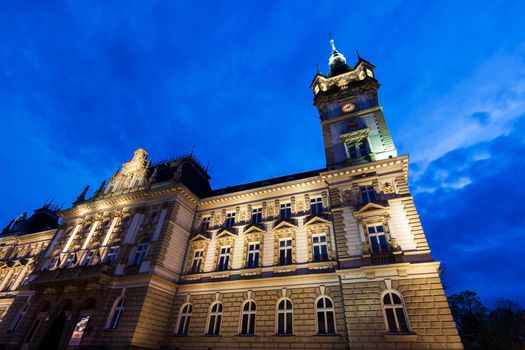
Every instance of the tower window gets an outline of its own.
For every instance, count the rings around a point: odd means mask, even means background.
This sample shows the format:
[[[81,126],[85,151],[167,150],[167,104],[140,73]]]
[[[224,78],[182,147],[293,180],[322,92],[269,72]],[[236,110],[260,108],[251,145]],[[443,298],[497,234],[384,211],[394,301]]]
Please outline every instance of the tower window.
[[[229,261],[230,257],[231,247],[221,247],[220,251],[219,260],[217,267],[217,271],[223,271],[228,269],[229,267]]]
[[[287,265],[292,264],[292,239],[290,238],[285,238],[287,239],[283,239],[279,240],[279,265]]]
[[[319,198],[315,198],[311,199],[310,204],[310,210],[312,215],[317,215],[323,213],[324,209],[323,208],[322,198],[320,196]]]
[[[367,156],[369,154],[368,149],[368,142],[364,139],[359,141],[346,143],[347,153],[348,157],[351,159],[355,159]]]
[[[259,263],[260,247],[260,243],[250,243],[248,246],[247,267],[248,268],[253,268],[258,267]]]
[[[234,226],[235,222],[235,212],[230,212],[232,213],[227,213],[225,223],[225,227],[229,228],[230,227]]]
[[[373,186],[361,186],[360,189],[361,198],[363,203],[368,203],[377,201],[376,200],[376,194],[375,190]]]
[[[262,222],[262,208],[256,208],[252,210],[252,214],[251,223],[253,224],[257,224],[261,222]]]
[[[292,215],[291,207],[291,203],[284,203],[280,205],[280,218],[281,220],[290,218]]]

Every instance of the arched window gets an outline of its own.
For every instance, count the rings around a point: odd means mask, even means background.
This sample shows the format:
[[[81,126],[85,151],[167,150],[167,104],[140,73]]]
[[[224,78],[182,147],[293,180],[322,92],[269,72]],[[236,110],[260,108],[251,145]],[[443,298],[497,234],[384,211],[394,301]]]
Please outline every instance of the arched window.
[[[106,329],[108,329],[112,330],[117,329],[125,307],[126,301],[126,300],[125,296],[121,296],[115,302],[109,317],[107,325],[106,324]]]
[[[277,334],[282,335],[293,335],[293,305],[291,299],[283,299],[278,302],[277,309]]]
[[[10,331],[14,331],[17,330],[25,315],[26,314],[30,304],[27,302],[28,303],[24,304],[20,311],[17,314],[14,320],[9,329]]]
[[[147,252],[149,245],[149,240],[146,238],[141,241],[141,242],[137,248],[135,255],[132,262],[132,265],[140,265],[142,262],[147,253]]]
[[[176,335],[187,335],[190,321],[192,313],[192,305],[188,303],[183,305],[182,304],[179,314],[179,316],[176,329],[177,329]]]
[[[383,296],[382,301],[385,320],[386,325],[389,332],[398,333],[405,333],[410,331],[408,320],[404,303],[400,294],[393,291],[389,291]]]
[[[316,305],[316,314],[317,326],[318,334],[336,334],[335,323],[335,317],[333,303],[331,299],[325,296],[318,298]]]
[[[211,305],[210,309],[208,322],[207,333],[209,335],[219,335],[222,317],[223,305],[219,302],[215,302],[215,303]]]
[[[256,306],[255,301],[246,301],[242,307],[241,322],[240,335],[255,335]]]

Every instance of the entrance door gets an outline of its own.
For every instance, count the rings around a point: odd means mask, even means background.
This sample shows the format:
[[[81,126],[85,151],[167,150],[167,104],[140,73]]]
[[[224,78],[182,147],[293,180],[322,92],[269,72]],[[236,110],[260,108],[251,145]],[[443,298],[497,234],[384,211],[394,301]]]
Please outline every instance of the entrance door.
[[[59,343],[63,333],[66,320],[66,314],[63,310],[53,322],[50,327],[46,335],[40,344],[38,349],[47,350],[58,349]]]

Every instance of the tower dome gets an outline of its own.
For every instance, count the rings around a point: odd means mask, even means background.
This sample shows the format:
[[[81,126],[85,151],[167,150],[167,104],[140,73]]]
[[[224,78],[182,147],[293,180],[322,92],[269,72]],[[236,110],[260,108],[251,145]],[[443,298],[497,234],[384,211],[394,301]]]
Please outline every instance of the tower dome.
[[[346,64],[346,60],[345,56],[336,49],[334,39],[331,37],[330,42],[332,49],[331,55],[329,59],[329,64],[330,72],[329,76],[334,76],[351,70],[351,68]]]

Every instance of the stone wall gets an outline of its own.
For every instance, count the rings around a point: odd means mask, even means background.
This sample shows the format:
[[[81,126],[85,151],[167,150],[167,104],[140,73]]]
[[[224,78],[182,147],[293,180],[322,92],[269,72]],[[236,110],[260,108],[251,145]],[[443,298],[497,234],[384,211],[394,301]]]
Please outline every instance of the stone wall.
[[[239,329],[242,303],[248,298],[247,289],[220,294],[219,299],[224,305],[223,317],[219,336],[205,336],[209,307],[216,299],[216,293],[191,295],[190,299],[193,309],[187,337],[175,335],[175,329],[180,308],[187,300],[187,294],[180,294],[176,296],[172,313],[173,317],[170,323],[167,342],[168,348],[187,349],[200,349],[205,348],[222,349],[239,348],[262,349],[274,348],[305,349],[334,348],[345,349],[346,334],[340,290],[337,286],[326,287],[325,294],[333,300],[335,305],[336,329],[338,334],[333,336],[316,336],[315,300],[320,296],[320,287],[311,287],[286,289],[286,297],[290,298],[293,303],[294,317],[293,336],[282,336],[276,335],[276,304],[283,294],[282,288],[276,289],[251,291],[251,298],[256,302],[257,308],[255,332],[255,336],[239,336]]]

